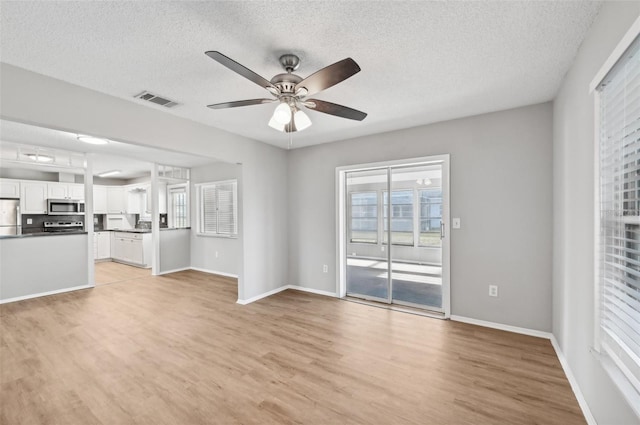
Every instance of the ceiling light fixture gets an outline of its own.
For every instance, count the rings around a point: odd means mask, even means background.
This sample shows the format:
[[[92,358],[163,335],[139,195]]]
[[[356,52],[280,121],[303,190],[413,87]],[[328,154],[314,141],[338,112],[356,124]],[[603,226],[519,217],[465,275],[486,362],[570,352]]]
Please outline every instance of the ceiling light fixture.
[[[98,177],[107,177],[120,174],[121,172],[121,170],[110,170],[112,171],[108,171],[101,173],[97,174]]]
[[[292,116],[292,112],[291,108],[287,102],[281,102],[275,109],[272,118],[274,120],[278,123],[283,125],[289,124]]]
[[[301,110],[297,110],[294,115],[294,121],[297,131],[301,131],[307,128],[312,125],[312,123],[308,116]]]
[[[53,161],[54,160],[53,156],[36,153],[29,153],[24,155],[26,156],[26,157],[32,160],[37,162],[48,163]]]
[[[83,135],[77,135],[77,140],[84,143],[96,145],[101,145],[108,144],[109,140],[106,139]]]

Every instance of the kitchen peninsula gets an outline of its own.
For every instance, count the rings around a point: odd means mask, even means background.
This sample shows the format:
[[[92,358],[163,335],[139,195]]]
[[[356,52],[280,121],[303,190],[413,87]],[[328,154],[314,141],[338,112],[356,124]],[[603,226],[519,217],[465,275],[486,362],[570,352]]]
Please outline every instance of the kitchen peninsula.
[[[67,233],[29,234],[0,237],[0,256],[2,263],[0,270],[0,302],[16,301],[25,298],[30,298],[33,294],[44,295],[91,287],[87,282],[88,268],[87,232],[81,231]]]

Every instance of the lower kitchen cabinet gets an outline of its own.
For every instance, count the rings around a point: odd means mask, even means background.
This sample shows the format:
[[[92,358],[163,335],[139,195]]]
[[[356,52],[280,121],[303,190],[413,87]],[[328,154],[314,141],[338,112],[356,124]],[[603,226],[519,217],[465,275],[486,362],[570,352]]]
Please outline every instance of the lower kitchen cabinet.
[[[111,258],[116,261],[147,268],[151,266],[152,237],[150,233],[143,233],[113,232],[111,250]]]
[[[95,232],[94,237],[94,259],[99,260],[111,258],[111,232]]]

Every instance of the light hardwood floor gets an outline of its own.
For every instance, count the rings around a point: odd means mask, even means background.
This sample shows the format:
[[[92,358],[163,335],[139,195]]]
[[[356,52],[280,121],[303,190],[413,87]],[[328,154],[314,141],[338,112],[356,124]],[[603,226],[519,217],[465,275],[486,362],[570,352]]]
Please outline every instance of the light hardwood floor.
[[[151,275],[151,269],[146,269],[122,264],[115,262],[108,261],[106,262],[95,262],[95,285],[100,285],[109,284]]]
[[[1,424],[267,424],[579,424],[585,421],[552,347],[547,340],[409,314],[289,290],[246,306],[236,304],[236,286],[233,280],[191,271],[159,277],[145,276],[92,289],[1,305],[1,370],[0,418]]]

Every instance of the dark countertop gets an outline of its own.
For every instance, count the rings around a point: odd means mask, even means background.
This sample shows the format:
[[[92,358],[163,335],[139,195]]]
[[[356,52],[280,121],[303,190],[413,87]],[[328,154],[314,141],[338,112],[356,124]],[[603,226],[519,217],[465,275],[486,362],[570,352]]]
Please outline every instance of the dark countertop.
[[[0,239],[26,238],[33,237],[39,237],[44,236],[48,237],[53,236],[61,236],[74,235],[87,234],[87,232],[82,230],[77,231],[63,232],[41,232],[25,233],[21,233],[14,235],[0,235]]]
[[[116,232],[137,233],[150,233],[153,231],[150,229],[101,229],[95,228],[94,231],[97,232]],[[190,230],[190,226],[186,228],[160,228],[160,231],[175,230]]]

